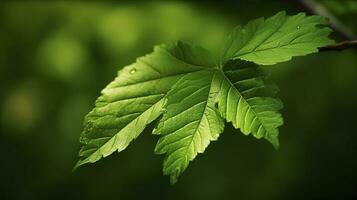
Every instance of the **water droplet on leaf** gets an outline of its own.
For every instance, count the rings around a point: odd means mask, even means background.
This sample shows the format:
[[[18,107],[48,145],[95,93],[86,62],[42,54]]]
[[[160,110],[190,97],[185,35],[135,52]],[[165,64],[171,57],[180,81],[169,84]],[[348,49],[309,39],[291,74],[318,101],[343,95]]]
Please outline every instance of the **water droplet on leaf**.
[[[132,74],[133,74],[137,71],[134,67],[133,69],[131,69],[129,73]]]
[[[297,29],[300,29],[302,27],[298,26],[297,25]]]

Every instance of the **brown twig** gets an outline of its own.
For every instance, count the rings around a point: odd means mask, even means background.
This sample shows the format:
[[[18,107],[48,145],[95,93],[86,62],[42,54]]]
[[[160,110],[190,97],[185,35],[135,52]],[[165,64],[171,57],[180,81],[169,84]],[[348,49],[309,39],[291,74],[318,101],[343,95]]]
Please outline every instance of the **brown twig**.
[[[352,40],[354,41],[345,41],[331,45],[326,46],[322,47],[319,48],[319,52],[334,51],[341,51],[343,50],[352,48],[357,49],[357,40]]]

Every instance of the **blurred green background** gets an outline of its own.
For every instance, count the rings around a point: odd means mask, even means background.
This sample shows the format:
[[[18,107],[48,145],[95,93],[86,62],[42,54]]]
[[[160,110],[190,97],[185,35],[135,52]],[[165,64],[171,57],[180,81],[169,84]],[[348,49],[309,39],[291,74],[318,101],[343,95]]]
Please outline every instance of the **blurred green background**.
[[[203,155],[199,155],[174,186],[170,186],[168,177],[161,175],[163,156],[154,155],[153,151],[157,138],[150,135],[149,129],[122,153],[113,155],[93,165],[87,165],[72,173],[80,146],[78,140],[82,127],[82,119],[91,109],[102,88],[114,78],[117,70],[135,61],[136,57],[151,52],[154,45],[180,39],[199,44],[218,53],[225,37],[234,26],[262,16],[270,16],[281,10],[287,10],[291,15],[304,10],[295,0],[244,0],[226,1],[222,0],[217,2],[197,1],[55,1],[24,1],[0,3],[0,151],[2,156],[0,163],[0,199],[117,199],[121,200],[142,199],[204,200],[223,199],[357,199],[357,134],[356,130],[357,96],[357,51],[329,52],[294,58],[291,62],[283,63],[271,68],[271,74],[281,89],[280,96],[285,104],[283,111],[285,123],[280,130],[281,149],[276,152],[268,142],[244,136],[228,124],[218,142],[213,142]],[[346,25],[357,33],[357,2],[353,0],[340,1],[334,0],[319,0]],[[338,35],[334,35],[336,40],[342,40]]]

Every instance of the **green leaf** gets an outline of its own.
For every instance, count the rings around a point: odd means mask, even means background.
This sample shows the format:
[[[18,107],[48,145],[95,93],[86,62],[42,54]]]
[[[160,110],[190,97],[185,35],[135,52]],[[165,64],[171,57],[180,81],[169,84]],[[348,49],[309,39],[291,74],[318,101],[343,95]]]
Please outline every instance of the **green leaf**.
[[[141,58],[137,59],[136,63],[128,66],[119,71],[117,78],[104,89],[96,102],[96,107],[86,116],[85,123],[85,127],[80,140],[83,146],[79,154],[80,158],[75,168],[86,163],[93,163],[104,157],[109,155],[115,151],[119,152],[125,149],[133,139],[134,139],[143,131],[146,126],[160,115],[162,110],[166,93],[170,90],[174,83],[187,73],[204,69],[214,65],[208,52],[198,47],[193,47],[181,42],[170,45],[162,45],[155,48],[153,53]]]
[[[254,20],[243,27],[236,28],[230,36],[226,44],[221,63],[215,62],[214,57],[205,49],[182,42],[154,47],[154,52],[138,59],[135,63],[120,70],[116,79],[107,86],[97,100],[94,109],[85,117],[85,127],[80,140],[83,145],[79,154],[80,159],[74,168],[87,163],[92,163],[117,151],[122,151],[136,138],[141,134],[147,125],[157,119],[159,121],[153,133],[159,136],[159,140],[155,148],[155,154],[165,154],[163,169],[164,175],[169,175],[173,184],[179,177],[198,153],[203,153],[211,141],[217,140],[224,127],[224,120],[231,123],[245,135],[252,134],[256,139],[264,138],[272,143],[275,148],[279,147],[278,134],[278,128],[284,123],[279,111],[282,107],[282,103],[276,96],[278,89],[267,77],[263,70],[255,64],[267,65],[289,60],[293,56],[304,55],[316,52],[318,47],[333,43],[328,37],[331,29],[319,27],[327,24],[323,18],[315,16],[307,17],[303,14],[287,17],[283,11],[270,18]]]
[[[201,71],[186,75],[178,81],[169,92],[167,96],[167,110],[164,114],[157,128],[154,133],[162,136],[159,140],[154,151],[159,154],[167,154],[164,164],[164,175],[171,175],[171,183],[176,182],[177,178],[187,167],[190,161],[194,159],[198,153],[203,153],[205,149],[212,140],[216,140],[223,130],[224,126],[223,120],[215,107],[215,102],[217,94],[212,92],[211,88],[213,84],[212,80],[217,71]]]
[[[301,56],[316,52],[318,51],[318,47],[320,47],[335,43],[327,37],[331,32],[330,28],[324,27],[329,23],[325,18],[318,16],[306,16],[303,12],[293,16],[287,16],[285,12],[279,12],[279,13],[265,20],[261,18],[254,20],[243,26],[236,27],[230,35],[225,45],[222,57],[222,62],[225,62],[229,60],[239,59],[254,62],[261,65],[271,65],[289,60],[294,56]]]

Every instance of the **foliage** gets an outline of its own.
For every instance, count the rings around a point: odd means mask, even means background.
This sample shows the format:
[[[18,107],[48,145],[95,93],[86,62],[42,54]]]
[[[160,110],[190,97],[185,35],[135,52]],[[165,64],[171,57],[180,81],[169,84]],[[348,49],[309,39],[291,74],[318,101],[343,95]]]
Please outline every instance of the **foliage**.
[[[283,11],[265,20],[261,18],[250,22],[244,26],[239,26],[233,30],[225,44],[219,60],[203,48],[180,41],[170,44],[155,46],[154,52],[138,59],[135,63],[120,70],[116,79],[112,82],[102,91],[102,95],[97,99],[95,108],[86,116],[85,127],[80,140],[83,146],[79,154],[80,159],[75,167],[88,163],[93,163],[111,154],[115,151],[121,152],[129,145],[131,141],[138,137],[145,127],[156,119],[161,118],[153,132],[160,137],[155,150],[156,154],[165,154],[164,175],[170,175],[172,183],[176,182],[178,177],[198,154],[203,152],[210,142],[217,139],[224,128],[224,120],[231,122],[235,128],[239,128],[246,135],[250,134],[259,139],[264,137],[278,149],[278,127],[284,123],[279,111],[283,105],[276,96],[277,88],[264,73],[263,67],[290,60],[294,56],[301,56],[317,52],[319,47],[334,43],[328,37],[331,31],[327,26],[327,20],[318,16],[307,16],[303,13],[288,17]]]

